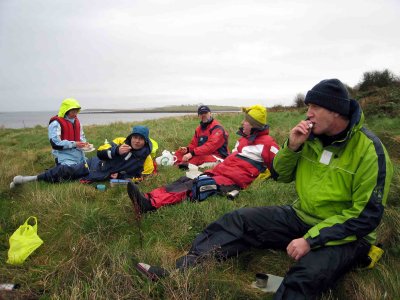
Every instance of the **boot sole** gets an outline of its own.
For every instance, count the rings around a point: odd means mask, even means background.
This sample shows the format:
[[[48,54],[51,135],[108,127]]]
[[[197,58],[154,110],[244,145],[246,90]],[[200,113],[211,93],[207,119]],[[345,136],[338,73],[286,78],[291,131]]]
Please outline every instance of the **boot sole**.
[[[164,269],[163,268],[150,266],[150,267],[148,270],[143,267],[142,266],[139,262],[135,267],[137,271],[143,275],[147,278],[152,281],[157,281],[161,278],[163,278],[169,275],[169,272]],[[158,273],[160,274],[155,274]]]
[[[141,196],[137,193],[139,193],[138,189],[134,183],[130,182],[129,182],[127,186],[127,189],[128,195],[132,203],[134,209],[135,215],[138,218],[140,218],[142,213],[141,212],[141,208],[138,202],[138,197]]]

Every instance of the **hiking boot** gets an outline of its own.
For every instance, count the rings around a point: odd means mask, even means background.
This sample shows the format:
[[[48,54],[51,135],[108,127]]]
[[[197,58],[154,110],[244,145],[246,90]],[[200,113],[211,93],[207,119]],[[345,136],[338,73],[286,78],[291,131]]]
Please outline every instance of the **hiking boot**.
[[[127,188],[128,194],[132,202],[134,208],[137,215],[151,211],[157,210],[156,209],[156,208],[152,206],[150,200],[145,197],[144,196],[140,191],[137,185],[132,182],[128,182]]]
[[[169,272],[163,268],[161,267],[155,266],[151,266],[147,264],[143,263],[138,263],[136,266],[136,270],[138,271],[152,281],[156,281],[162,278],[169,276]]]
[[[188,268],[193,267],[198,264],[199,264],[201,259],[199,256],[192,254],[188,254],[181,257],[176,260],[176,268],[182,270],[184,270]]]

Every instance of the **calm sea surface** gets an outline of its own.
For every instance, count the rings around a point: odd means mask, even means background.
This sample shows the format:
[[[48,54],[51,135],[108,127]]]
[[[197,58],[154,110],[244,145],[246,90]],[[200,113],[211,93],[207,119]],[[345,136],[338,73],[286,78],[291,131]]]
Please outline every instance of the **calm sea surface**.
[[[166,117],[187,115],[195,113],[96,113],[84,114],[79,114],[79,119],[83,125],[100,125],[109,124],[115,122],[129,122],[163,118]],[[56,113],[48,111],[46,112],[0,112],[0,127],[9,128],[23,128],[34,127],[38,124],[47,128],[49,119]]]

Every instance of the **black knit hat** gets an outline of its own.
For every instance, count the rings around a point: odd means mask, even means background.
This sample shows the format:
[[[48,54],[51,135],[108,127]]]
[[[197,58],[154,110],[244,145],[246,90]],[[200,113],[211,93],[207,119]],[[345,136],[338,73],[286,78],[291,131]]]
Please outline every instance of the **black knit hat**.
[[[305,98],[305,104],[312,103],[338,113],[345,116],[349,116],[350,108],[350,101],[349,94],[346,88],[340,80],[336,79],[328,79],[320,82],[311,89],[307,94]]]
[[[205,105],[200,105],[202,106],[198,107],[198,115],[200,115],[204,113],[211,112],[210,108],[209,107]]]

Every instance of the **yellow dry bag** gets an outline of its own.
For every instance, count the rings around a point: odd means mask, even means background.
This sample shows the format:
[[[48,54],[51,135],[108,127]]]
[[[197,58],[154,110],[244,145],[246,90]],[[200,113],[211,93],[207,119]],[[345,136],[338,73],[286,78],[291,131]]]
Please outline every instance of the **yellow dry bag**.
[[[8,258],[7,263],[14,265],[18,265],[23,263],[29,255],[37,249],[43,242],[37,234],[37,217],[31,216],[26,220],[24,224],[19,227],[12,235],[9,240],[10,246],[8,253]],[[28,223],[31,218],[35,221],[33,226]]]

